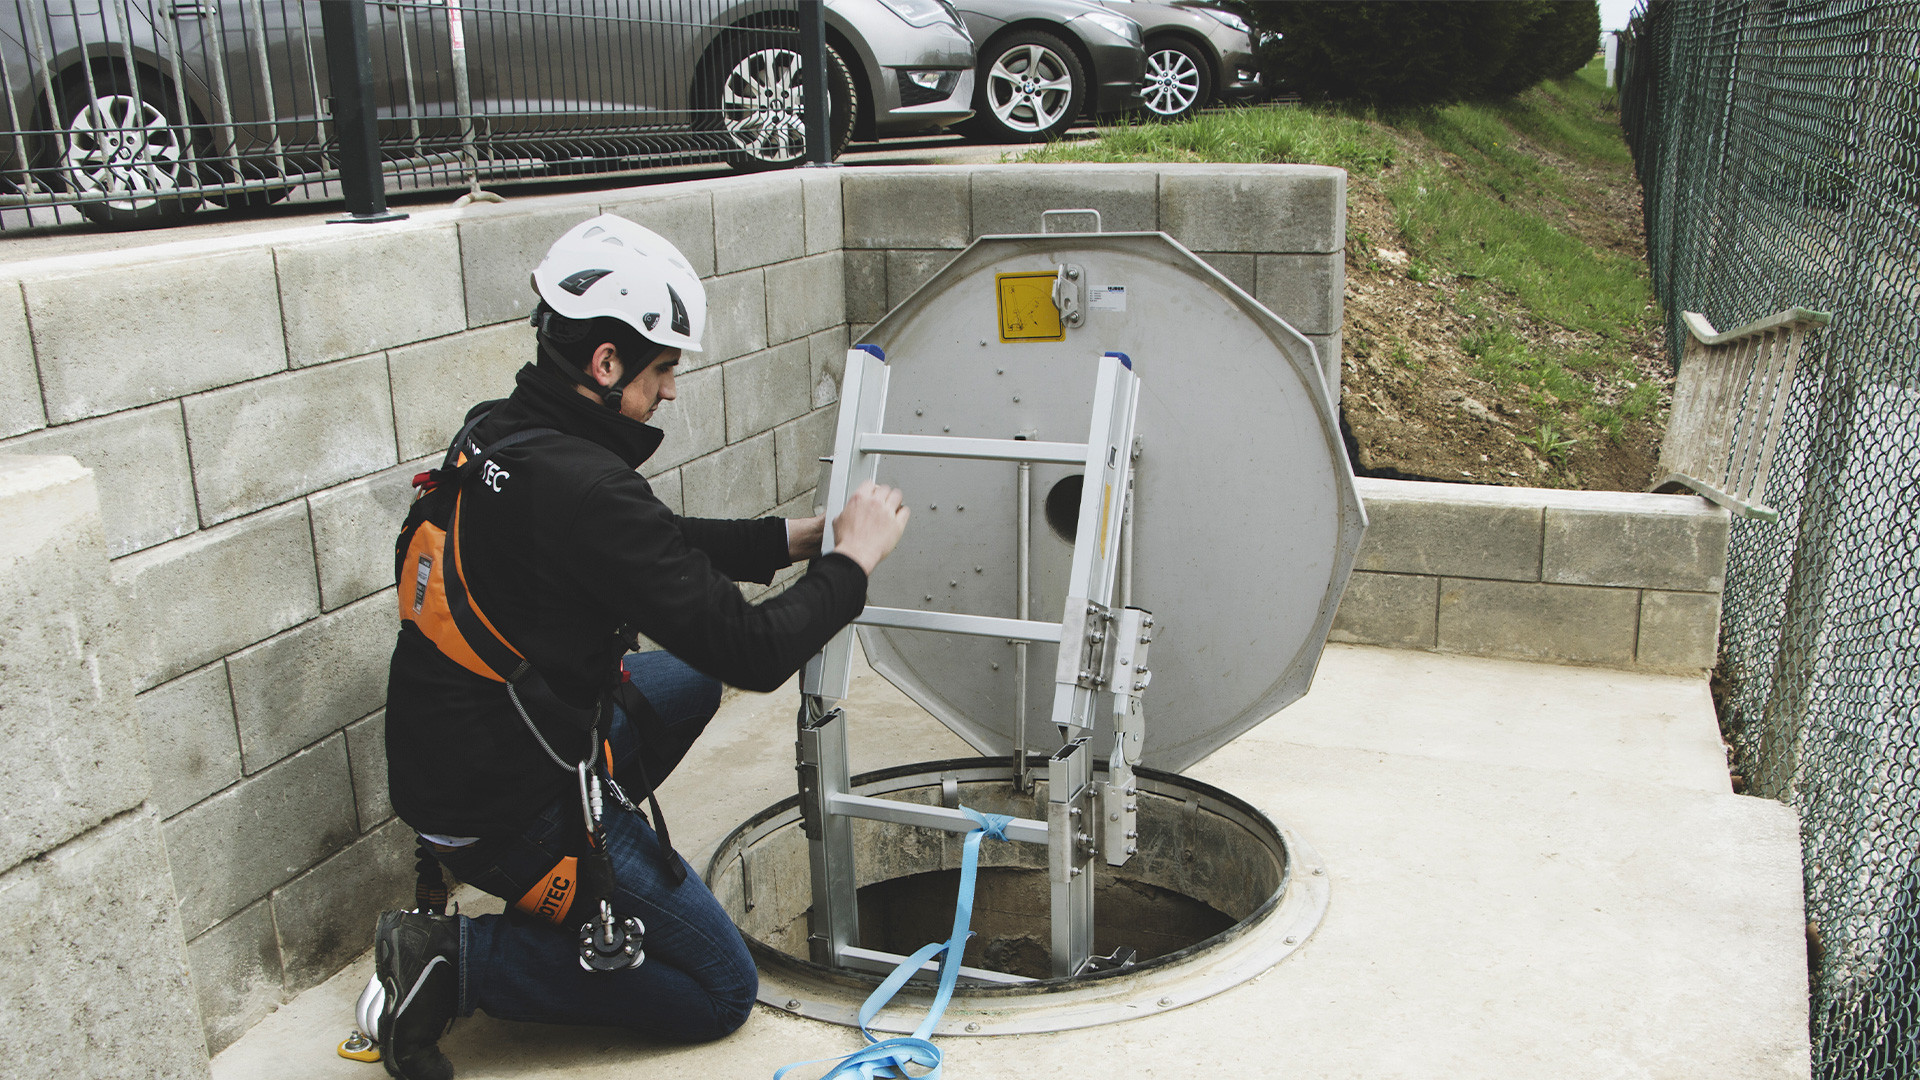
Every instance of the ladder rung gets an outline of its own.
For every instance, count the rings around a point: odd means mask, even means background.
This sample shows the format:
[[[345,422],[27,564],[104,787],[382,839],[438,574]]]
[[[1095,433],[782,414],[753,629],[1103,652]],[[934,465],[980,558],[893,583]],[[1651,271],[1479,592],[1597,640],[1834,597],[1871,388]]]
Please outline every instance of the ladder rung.
[[[868,606],[853,622],[863,625],[999,638],[1039,643],[1059,643],[1062,637],[1061,624],[1054,623],[943,612]]]
[[[849,945],[840,949],[840,961],[845,966],[870,971],[877,974],[889,974],[908,958],[903,955]],[[1005,985],[1029,984],[1038,980],[1027,977],[962,965],[958,968],[960,976],[980,982]],[[941,961],[929,960],[921,965],[920,971],[937,974],[941,968]]]
[[[970,832],[980,825],[959,809],[841,793],[829,796],[825,809],[828,814],[962,833]],[[1048,827],[1046,822],[1035,819],[1013,818],[1004,829],[1007,840],[1044,845],[1048,842]]]
[[[1087,449],[1086,443],[1070,443],[895,434],[876,432],[857,436],[855,452],[943,458],[1069,464],[1085,464]]]

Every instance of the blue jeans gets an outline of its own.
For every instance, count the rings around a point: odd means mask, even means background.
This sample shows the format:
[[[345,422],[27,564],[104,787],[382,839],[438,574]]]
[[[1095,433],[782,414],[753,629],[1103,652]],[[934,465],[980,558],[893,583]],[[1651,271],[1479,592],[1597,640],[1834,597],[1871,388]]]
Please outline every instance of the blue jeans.
[[[618,917],[639,916],[644,924],[645,961],[640,967],[614,973],[586,972],[577,961],[578,925],[591,917],[581,897],[563,929],[510,908],[505,915],[460,918],[460,1015],[482,1010],[497,1019],[618,1027],[673,1041],[706,1041],[731,1033],[747,1020],[757,991],[757,973],[738,931],[695,871],[675,886],[665,870],[662,845],[644,817],[624,810],[608,797],[603,818],[616,882],[612,906]],[[616,707],[611,734],[616,776],[638,804],[644,791],[635,764],[657,785],[685,753],[717,709],[721,685],[665,652],[631,654],[622,661],[634,684],[653,707],[660,723],[640,723]],[[578,851],[583,827],[577,796],[557,799],[515,836],[485,838],[462,849],[440,853],[440,860],[460,879],[514,903],[565,855]]]

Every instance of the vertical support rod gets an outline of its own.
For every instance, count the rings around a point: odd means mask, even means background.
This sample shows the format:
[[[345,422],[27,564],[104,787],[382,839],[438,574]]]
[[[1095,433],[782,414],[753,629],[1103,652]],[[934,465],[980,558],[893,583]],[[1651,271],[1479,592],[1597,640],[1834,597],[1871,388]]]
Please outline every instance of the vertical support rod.
[[[327,52],[335,140],[338,148],[341,185],[349,216],[332,221],[366,223],[396,220],[407,216],[388,211],[379,157],[366,10],[361,0],[322,0],[320,7]]]
[[[1092,957],[1094,930],[1094,877],[1091,864],[1091,815],[1093,811],[1089,740],[1083,736],[1068,743],[1049,759],[1048,847],[1051,890],[1051,974],[1056,978],[1077,976],[1086,968]]]
[[[808,841],[813,903],[809,918],[809,952],[811,961],[830,967],[838,966],[843,948],[858,941],[858,914],[853,859],[852,818],[826,812],[833,795],[850,793],[845,713],[838,709],[823,711],[818,697],[804,697],[799,716],[797,763],[803,829]]]
[[[1024,622],[1030,619],[1031,591],[1031,462],[1023,461],[1017,464],[1017,618]],[[1013,748],[1016,790],[1023,794],[1033,791],[1033,779],[1027,758],[1028,740],[1028,706],[1029,642],[1015,641],[1015,728]],[[1036,433],[1029,431],[1015,435],[1016,442],[1030,440]]]
[[[823,0],[798,0],[799,40],[804,115],[805,163],[810,166],[831,166],[833,157],[829,127],[829,108]]]

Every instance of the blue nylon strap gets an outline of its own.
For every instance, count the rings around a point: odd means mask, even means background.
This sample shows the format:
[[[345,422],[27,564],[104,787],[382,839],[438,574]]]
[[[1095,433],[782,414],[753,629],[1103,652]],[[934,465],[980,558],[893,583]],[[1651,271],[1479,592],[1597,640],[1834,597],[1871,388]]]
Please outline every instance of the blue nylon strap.
[[[1006,841],[1005,829],[1013,817],[984,813],[962,806],[961,810],[979,826],[966,834],[952,931],[947,941],[928,944],[900,963],[862,1005],[857,1016],[864,1036],[872,1045],[838,1060],[819,1080],[873,1080],[877,1077],[908,1077],[914,1080],[940,1080],[943,1053],[929,1040],[949,1003],[958,978],[966,941],[969,937],[979,851],[984,836]],[[943,955],[936,995],[926,1015],[911,1036],[879,1039],[866,1026],[924,964]],[[823,1058],[792,1063],[776,1071],[773,1080],[781,1080],[794,1068],[833,1059]],[[922,1067],[925,1072],[909,1073],[908,1065]]]

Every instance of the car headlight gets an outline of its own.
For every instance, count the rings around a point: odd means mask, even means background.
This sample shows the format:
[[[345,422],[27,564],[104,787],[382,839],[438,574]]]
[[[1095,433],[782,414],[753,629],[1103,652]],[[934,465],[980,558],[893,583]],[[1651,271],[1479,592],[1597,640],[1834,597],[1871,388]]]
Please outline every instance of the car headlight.
[[[879,0],[882,4],[904,21],[915,27],[925,27],[938,22],[955,22],[947,6],[939,0]]]
[[[1248,23],[1241,17],[1230,12],[1209,8],[1201,8],[1203,12],[1229,28],[1242,33],[1251,34],[1251,29]]]
[[[1074,21],[1084,20],[1098,26],[1113,35],[1136,44],[1142,41],[1141,28],[1137,22],[1120,14],[1109,12],[1090,12],[1074,17]]]

